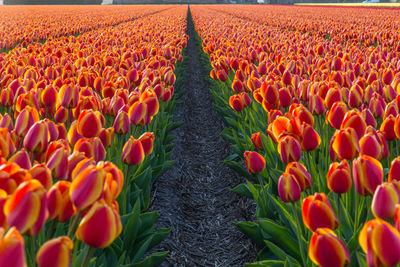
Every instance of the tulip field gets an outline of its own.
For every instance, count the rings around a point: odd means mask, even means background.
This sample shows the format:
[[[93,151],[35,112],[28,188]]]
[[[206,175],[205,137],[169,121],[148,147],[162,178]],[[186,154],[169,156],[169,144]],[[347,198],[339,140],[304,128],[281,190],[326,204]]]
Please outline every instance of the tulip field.
[[[257,262],[247,266],[394,266],[400,263],[400,170],[399,143],[400,133],[399,96],[400,68],[398,22],[399,11],[395,9],[373,9],[267,6],[196,6],[191,9],[201,48],[204,52],[203,63],[209,67],[215,106],[224,118],[226,127],[222,134],[231,143],[234,154],[224,162],[248,179],[246,183],[236,186],[233,191],[253,199],[257,205],[257,222],[238,222],[237,226],[259,246]]]
[[[0,6],[0,267],[37,267],[100,266],[105,267],[194,266],[190,264],[172,264],[174,255],[184,252],[159,249],[160,243],[173,237],[190,243],[171,227],[158,227],[157,220],[164,215],[153,202],[160,193],[152,186],[175,164],[174,143],[183,122],[174,119],[176,109],[183,105],[181,98],[197,82],[186,79],[191,60],[187,53],[189,41],[195,42],[196,54],[207,76],[203,77],[199,68],[196,74],[210,86],[204,89],[215,101],[209,103],[218,113],[224,125],[221,135],[229,145],[231,155],[222,160],[208,153],[207,158],[229,166],[242,180],[229,189],[236,196],[255,204],[254,216],[247,221],[235,221],[236,228],[255,244],[257,254],[246,266],[316,266],[329,267],[352,266],[400,266],[400,10],[395,8],[246,5],[122,5],[118,6]],[[195,239],[205,225],[201,224],[186,231]],[[218,191],[208,198],[213,201],[224,192]],[[194,251],[194,255],[207,255],[207,251]],[[193,207],[194,212],[208,213],[198,207]],[[201,129],[203,137],[210,134],[208,129]],[[191,158],[179,158],[184,162],[190,165]],[[185,215],[189,221],[197,214]],[[192,141],[201,144],[201,136]]]

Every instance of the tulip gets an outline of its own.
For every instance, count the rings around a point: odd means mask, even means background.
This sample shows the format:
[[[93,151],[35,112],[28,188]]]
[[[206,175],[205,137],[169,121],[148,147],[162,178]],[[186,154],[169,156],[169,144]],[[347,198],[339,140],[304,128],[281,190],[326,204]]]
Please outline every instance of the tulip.
[[[231,107],[234,111],[238,112],[242,111],[245,107],[245,102],[244,104],[242,97],[241,99],[240,95],[234,95],[229,98],[229,103]]]
[[[335,153],[342,159],[351,159],[355,157],[358,153],[360,149],[359,146],[359,142],[358,137],[354,129],[352,128],[346,128],[341,130],[340,130],[335,133],[332,139],[333,139],[332,147]]]
[[[255,174],[260,172],[264,170],[266,165],[265,160],[261,155],[256,152],[252,151],[245,151],[244,154],[244,158],[246,166],[247,169],[250,174]]]
[[[303,150],[307,151],[311,151],[317,149],[321,142],[321,138],[311,125],[303,123],[302,138],[301,146]]]
[[[330,165],[327,177],[327,184],[329,189],[333,192],[337,194],[342,194],[348,192],[350,189],[352,184],[351,177],[351,172],[350,167],[346,160],[342,160],[340,163],[336,162],[334,162]]]
[[[400,181],[400,156],[396,158],[391,162],[391,166],[389,172],[388,178],[388,182],[394,181],[395,180]]]
[[[400,263],[400,254],[397,252],[400,251],[400,233],[393,227],[388,223],[380,219],[375,219],[367,222],[362,229],[359,235],[359,243],[362,249],[367,255],[367,262],[368,266],[393,266]]]
[[[341,129],[349,128],[353,128],[357,134],[358,138],[361,138],[365,133],[367,125],[362,116],[361,112],[360,112],[356,110],[351,110],[346,113],[346,114],[341,125]]]
[[[353,174],[354,184],[357,192],[361,195],[366,195],[370,194],[370,195],[374,194],[376,188],[382,183],[383,177],[383,171],[381,163],[377,160],[369,156],[363,155],[353,161]]]
[[[82,241],[90,246],[98,248],[103,248],[109,246],[120,234],[122,230],[122,227],[117,207],[112,207],[106,204],[104,200],[99,200],[93,204],[89,210],[84,216],[81,221],[76,232],[77,239]],[[99,222],[103,222],[100,225]]]
[[[123,162],[126,164],[131,165],[137,165],[141,163],[144,159],[145,155],[144,150],[142,144],[139,140],[134,139],[132,135],[130,138],[125,144],[123,148],[121,157]]]
[[[84,137],[89,138],[94,137],[98,137],[100,133],[102,126],[102,124],[99,117],[93,110],[89,110],[85,109],[82,113],[81,112],[77,121],[77,126],[76,124],[78,134]]]
[[[331,229],[325,228],[318,228],[313,234],[310,241],[309,250],[309,256],[312,261],[316,264],[322,267],[342,267],[348,265],[350,262],[350,254],[348,249],[341,239],[339,239]]]
[[[265,134],[263,134],[259,132],[252,134],[251,139],[252,142],[255,148],[255,149],[259,150],[263,150],[264,149],[263,147],[261,135],[262,135],[266,138]]]
[[[56,219],[60,222],[66,222],[74,216],[76,210],[72,202],[69,194],[71,183],[67,181],[59,181],[51,187],[47,194],[47,203],[49,215],[49,218]]]
[[[395,118],[393,115],[389,115],[382,123],[380,127],[380,131],[382,131],[386,140],[388,141],[392,141],[396,139],[397,138],[395,130]]]
[[[33,124],[33,125],[26,134],[23,145],[26,150],[36,153],[41,153],[46,151],[47,150],[48,142],[48,127],[45,121],[42,120]]]
[[[291,162],[287,164],[285,171],[285,173],[293,175],[298,184],[299,184],[301,191],[305,191],[308,187],[310,187],[312,183],[312,179],[306,168],[300,163],[298,162]]]
[[[53,184],[53,179],[51,174],[51,170],[44,164],[36,164],[36,165],[32,167],[29,171],[29,172],[32,177],[32,179],[38,180],[43,186],[48,191]]]
[[[71,253],[74,245],[72,241],[69,237],[65,236],[61,236],[47,241],[41,246],[38,252],[36,257],[36,261],[39,267],[69,267],[71,264]]]
[[[282,161],[286,164],[290,163],[291,162],[296,162],[300,160],[301,156],[301,147],[299,143],[294,137],[288,135],[281,138],[278,145],[278,152],[280,155]]]
[[[104,170],[98,167],[94,166],[89,166],[80,172],[73,180],[70,189],[70,194],[71,200],[75,207],[79,210],[84,210],[92,204],[97,200],[98,200],[103,192],[105,177],[106,175]]]
[[[6,234],[4,228],[0,228],[0,266],[21,267],[27,267],[25,252],[25,244],[24,239],[15,227],[11,227]]]
[[[336,129],[340,129],[340,127],[346,114],[348,110],[348,109],[345,103],[341,102],[335,102],[332,107],[327,113],[326,120],[329,122],[330,126]]]
[[[47,85],[46,88],[41,91],[40,98],[40,102],[43,106],[50,107],[55,106],[57,100],[58,94],[57,90],[51,85]]]
[[[400,202],[400,196],[398,190],[394,184],[390,183],[383,183],[377,187],[373,196],[371,207],[373,213],[375,217],[383,219],[389,219],[394,217],[395,211],[395,205]]]
[[[371,133],[367,133],[360,139],[359,143],[360,147],[360,155],[367,155],[377,159],[377,160],[381,160],[382,159],[382,155],[383,153],[381,143],[379,142],[377,134]]]
[[[6,215],[4,213],[4,206],[8,197],[8,195],[6,191],[2,189],[0,189],[0,229],[3,228],[8,228]]]
[[[69,154],[68,150],[62,147],[56,150],[51,156],[47,162],[46,166],[51,170],[52,176],[53,178],[58,179],[64,179],[67,177],[68,167],[68,158]]]
[[[14,143],[10,134],[7,129],[8,128],[0,128],[0,156],[6,159],[15,152],[15,148]]]
[[[39,233],[47,218],[46,191],[39,181],[35,180],[29,180],[19,185],[19,186],[16,190],[7,200],[4,207],[4,212],[7,217],[7,222],[9,226],[15,226],[22,234],[27,233],[31,236],[35,235]]]
[[[70,85],[65,84],[60,88],[58,96],[59,97],[61,106],[62,106],[68,109],[69,108],[75,108],[77,105],[79,97],[79,88],[78,86]]]
[[[20,136],[25,136],[33,124],[39,120],[39,115],[35,109],[30,107],[31,106],[27,106],[20,112],[16,118],[15,125],[15,130],[17,135]]]
[[[138,139],[142,145],[145,156],[149,155],[152,153],[154,146],[154,142],[155,138],[154,133],[150,132],[146,132],[142,134]]]
[[[324,193],[316,193],[312,196],[307,197],[303,200],[302,209],[302,215],[303,221],[306,227],[310,229],[311,231],[315,231],[319,228],[328,228],[333,230],[337,228],[338,224],[338,220],[327,197]]]
[[[325,107],[324,101],[319,95],[313,94],[311,94],[309,100],[309,109],[312,114],[319,115],[324,114],[326,110]]]
[[[283,202],[295,202],[299,200],[301,196],[301,189],[294,175],[287,173],[283,173],[280,177],[278,181],[278,190],[279,196]]]
[[[106,156],[106,152],[102,142],[101,141],[98,137],[93,137],[95,138],[85,138],[79,139],[76,143],[74,147],[74,151],[82,152],[84,153],[86,157],[90,157],[94,159],[96,162],[99,161],[104,160]]]
[[[114,128],[112,127],[105,129],[104,127],[100,132],[99,137],[105,149],[111,146],[113,141],[114,135]]]
[[[117,166],[110,162],[99,162],[97,167],[103,168],[106,173],[106,177],[104,187],[103,199],[105,199],[108,204],[111,205],[117,198],[121,192],[123,188],[124,182],[124,176],[122,172]]]
[[[131,123],[137,125],[144,125],[145,123],[147,112],[147,104],[142,102],[137,101],[130,107],[128,113],[130,120]]]
[[[22,149],[14,154],[8,161],[11,162],[18,164],[21,168],[28,170],[31,168],[31,161],[29,155],[25,150],[26,149]]]
[[[71,146],[73,146],[82,138],[83,138],[79,133],[78,135],[77,126],[77,122],[75,121],[70,125],[67,136],[69,142]]]
[[[130,126],[130,122],[128,114],[124,111],[120,110],[122,111],[119,111],[116,117],[113,125],[114,129],[114,132],[117,134],[126,134],[129,132]]]

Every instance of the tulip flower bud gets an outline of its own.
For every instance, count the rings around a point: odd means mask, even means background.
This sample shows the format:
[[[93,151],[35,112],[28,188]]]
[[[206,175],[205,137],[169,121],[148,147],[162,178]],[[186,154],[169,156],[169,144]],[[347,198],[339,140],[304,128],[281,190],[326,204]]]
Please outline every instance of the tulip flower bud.
[[[394,181],[395,180],[400,181],[400,156],[396,158],[391,162],[391,166],[389,172],[388,178],[388,182]]]
[[[142,102],[137,101],[130,107],[128,113],[130,120],[131,123],[137,125],[144,125],[145,123],[147,112],[147,104]]]
[[[47,218],[46,191],[39,181],[35,180],[29,180],[22,183],[16,190],[7,200],[4,207],[4,212],[7,217],[7,222],[9,226],[14,226],[22,233],[27,233],[31,236],[35,235],[39,233]]]
[[[99,161],[104,160],[106,156],[106,152],[104,147],[101,141],[98,137],[93,137],[95,138],[83,138],[78,140],[74,147],[74,151],[82,152],[84,153],[86,157],[90,157],[94,159],[96,162]]]
[[[141,142],[145,156],[149,155],[151,154],[153,150],[155,137],[153,132],[146,132],[144,133],[137,139]]]
[[[251,151],[245,151],[244,154],[244,158],[247,170],[250,174],[255,174],[260,172],[264,170],[265,168],[266,163],[264,158],[259,154],[257,152]]]
[[[38,180],[43,186],[48,191],[53,184],[53,179],[51,174],[51,170],[44,164],[36,164],[36,165],[32,167],[29,171],[29,172],[32,177],[32,179]]]
[[[112,127],[105,129],[104,127],[100,132],[100,133],[99,137],[104,147],[107,148],[111,146],[113,141],[114,135],[114,128]]]
[[[301,145],[303,150],[307,151],[311,151],[317,149],[321,142],[321,138],[311,125],[304,123],[303,122],[302,139]]]
[[[254,146],[257,150],[261,150],[265,149],[263,147],[262,140],[261,136],[263,135],[266,138],[265,134],[258,132],[253,134],[252,133],[251,140]]]
[[[308,196],[303,200],[302,211],[302,215],[303,221],[306,227],[310,229],[311,231],[315,231],[319,228],[328,228],[333,230],[337,228],[338,224],[338,220],[327,197],[324,193],[316,193],[312,196]]]
[[[58,96],[59,97],[61,106],[65,107],[66,108],[75,108],[77,105],[79,97],[79,87],[74,85],[68,85],[66,84],[62,86],[59,91]]]
[[[383,183],[377,187],[373,196],[371,207],[373,213],[375,217],[383,219],[389,219],[394,217],[395,211],[395,205],[400,202],[400,196],[398,190],[394,184],[390,183]]]
[[[362,229],[359,235],[359,243],[362,249],[367,255],[367,262],[368,266],[394,266],[400,262],[400,254],[397,252],[400,251],[400,233],[393,227],[388,223],[380,219],[375,219],[367,222]]]
[[[10,134],[6,128],[0,128],[0,156],[6,159],[15,152],[15,147]]]
[[[84,153],[76,151],[77,152],[73,152],[68,158],[68,180],[71,181],[72,181],[72,175],[73,171],[77,165],[79,163],[86,158],[84,154]],[[92,164],[90,165],[94,165],[95,163],[93,159],[90,160],[92,160]]]
[[[359,142],[358,137],[354,129],[352,128],[346,128],[336,132],[333,137],[333,141],[332,146],[335,153],[342,159],[351,159],[358,155],[360,149],[359,146]]]
[[[7,200],[8,196],[8,195],[6,191],[2,189],[0,189],[0,229],[3,228],[7,229],[8,228],[6,215],[4,213],[4,206]]]
[[[291,162],[296,162],[300,160],[301,156],[301,147],[298,141],[293,137],[289,135],[285,136],[283,136],[279,141],[278,148],[278,152],[280,155],[282,161],[286,164],[290,163]]]
[[[324,101],[323,100],[320,96],[315,94],[311,94],[309,100],[309,109],[312,114],[319,115],[324,114],[326,110],[325,107]]]
[[[3,128],[8,128],[6,129],[10,132],[14,129],[12,119],[8,113],[4,113],[6,114],[3,114],[3,116],[0,121],[0,127]]]
[[[141,163],[144,159],[145,155],[143,147],[140,141],[133,138],[135,137],[131,136],[129,140],[124,145],[121,157],[123,162],[126,164],[131,165],[137,165]]]
[[[33,125],[26,134],[23,145],[26,150],[36,153],[41,153],[46,151],[47,150],[48,142],[48,127],[46,122],[42,120],[33,124]]]
[[[115,119],[113,126],[114,128],[114,132],[117,134],[126,134],[129,132],[130,126],[130,122],[129,117],[127,113],[123,111],[119,111]]]
[[[330,165],[327,177],[327,184],[329,189],[333,192],[337,194],[342,194],[348,192],[350,189],[352,184],[351,177],[351,172],[350,167],[346,160],[342,160],[340,163],[336,162],[334,162]]]
[[[287,173],[293,175],[300,187],[301,191],[305,191],[308,187],[310,187],[312,183],[312,179],[311,176],[307,170],[301,163],[297,162],[291,162],[286,165],[285,173]]]
[[[55,179],[64,179],[67,177],[68,167],[68,161],[69,151],[62,147],[56,150],[51,156],[47,162],[46,166],[51,170],[52,176]]]
[[[0,228],[0,266],[25,267],[27,266],[25,252],[25,244],[23,236],[21,235],[15,227],[11,227],[6,234],[4,228]]]
[[[361,138],[365,133],[367,125],[362,116],[361,112],[360,112],[356,110],[351,110],[346,113],[346,114],[341,125],[340,129],[351,128],[352,128],[356,131],[358,138]]]
[[[353,161],[353,174],[354,184],[357,192],[361,195],[370,195],[374,194],[376,188],[382,183],[383,177],[383,171],[381,163],[377,160],[369,156],[363,155]]]
[[[346,114],[348,110],[347,106],[345,103],[341,102],[335,102],[332,107],[327,113],[326,120],[329,122],[330,126],[336,129],[340,129],[340,127]]]
[[[66,222],[76,214],[76,210],[72,202],[69,194],[71,183],[67,181],[59,181],[51,187],[47,194],[47,203],[49,215],[50,219],[56,219],[60,222]]]
[[[124,176],[122,172],[117,166],[110,162],[99,162],[97,166],[105,170],[106,174],[106,177],[104,187],[103,199],[110,205],[115,201],[121,192],[124,184]]]
[[[68,140],[71,146],[74,146],[77,142],[79,140],[82,138],[83,138],[79,133],[78,135],[77,127],[77,123],[75,120],[70,126],[67,134]]]
[[[341,267],[348,265],[350,262],[350,254],[348,249],[342,240],[339,239],[331,229],[325,228],[318,228],[313,234],[310,241],[309,250],[309,256],[312,261],[319,266],[324,267],[334,266]]]
[[[72,202],[78,210],[84,210],[92,204],[97,200],[98,200],[103,192],[105,177],[105,171],[102,169],[95,166],[90,166],[81,171],[73,180],[70,189],[70,195]]]
[[[22,149],[14,154],[8,161],[11,162],[18,164],[21,168],[28,170],[31,168],[31,160],[28,154],[25,150],[26,149]]]
[[[99,136],[102,126],[102,124],[98,116],[93,110],[89,110],[85,109],[82,113],[81,112],[77,121],[77,130],[78,134],[84,137],[88,138],[95,137]]]
[[[69,267],[71,264],[71,253],[74,245],[72,241],[69,237],[65,236],[61,236],[47,241],[41,246],[38,252],[36,257],[36,261],[39,267]]]
[[[280,177],[278,181],[278,190],[279,196],[283,202],[295,202],[299,200],[301,196],[301,189],[294,175],[287,173],[283,173]]]
[[[366,108],[362,110],[362,116],[365,121],[368,127],[369,126],[373,126],[371,127],[376,128],[377,124],[377,123],[373,115],[369,109],[367,108]]]
[[[229,103],[231,107],[234,111],[239,112],[241,111],[245,108],[245,104],[243,100],[240,96],[241,95],[234,95],[229,98]]]
[[[41,91],[40,98],[40,102],[42,106],[45,106],[50,107],[55,106],[57,100],[58,94],[57,90],[51,85],[47,85],[46,88]]]
[[[395,130],[395,118],[393,115],[389,115],[382,123],[380,127],[380,131],[382,131],[386,140],[388,141],[392,141],[396,139],[397,138]]]
[[[103,248],[109,246],[120,234],[122,230],[121,222],[117,207],[112,207],[106,204],[105,200],[99,200],[93,204],[89,210],[84,216],[81,221],[76,232],[77,239],[93,247],[99,248]],[[102,222],[101,227],[99,227],[99,222]]]

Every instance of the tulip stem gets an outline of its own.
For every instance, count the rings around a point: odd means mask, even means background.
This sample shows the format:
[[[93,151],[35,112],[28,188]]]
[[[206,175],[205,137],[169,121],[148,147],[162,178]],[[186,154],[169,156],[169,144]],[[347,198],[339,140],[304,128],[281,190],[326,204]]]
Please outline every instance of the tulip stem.
[[[73,241],[74,239],[74,237],[73,236],[75,232],[80,216],[81,211],[79,211],[75,216],[75,217],[72,223],[69,228],[68,234],[68,238],[69,236]]]
[[[306,258],[304,254],[304,249],[302,240],[302,236],[300,228],[301,227],[299,219],[297,213],[296,207],[294,202],[292,202],[292,206],[293,212],[296,222],[297,237],[300,251],[300,253],[302,261],[302,266],[306,266]]]
[[[30,247],[31,263],[31,267],[34,267],[35,265],[35,238],[36,237],[32,236],[28,239],[30,239]]]
[[[55,226],[56,228],[57,221],[54,219],[53,219],[47,232],[46,240],[50,240],[53,234],[54,230]]]
[[[95,248],[90,246],[88,246],[88,250],[87,248],[86,252],[83,262],[82,266],[84,267],[88,267],[90,263],[90,261],[95,250]]]
[[[337,213],[338,221],[341,222],[340,216],[341,212],[341,194],[336,194],[337,198],[337,208],[338,206],[337,210],[338,214]],[[340,225],[339,225],[337,229],[338,233],[338,237],[341,238]]]

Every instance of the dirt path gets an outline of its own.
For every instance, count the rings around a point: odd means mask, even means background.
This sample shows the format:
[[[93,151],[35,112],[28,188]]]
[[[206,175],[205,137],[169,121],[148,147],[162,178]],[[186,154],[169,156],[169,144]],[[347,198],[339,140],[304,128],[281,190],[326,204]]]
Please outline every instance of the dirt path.
[[[177,162],[166,174],[159,178],[155,185],[155,198],[152,204],[152,209],[159,211],[161,216],[157,224],[162,227],[172,227],[172,231],[168,238],[156,250],[169,250],[170,254],[163,266],[244,266],[244,262],[251,262],[255,260],[255,250],[250,241],[234,226],[232,222],[248,220],[254,210],[249,201],[231,192],[231,188],[244,181],[222,163],[230,153],[229,145],[220,136],[223,126],[219,116],[212,106],[212,97],[208,89],[208,84],[203,77],[207,75],[198,58],[198,52],[195,41],[195,32],[190,14],[188,20],[188,33],[190,37],[187,52],[189,59],[186,77],[186,82],[183,87],[186,92],[176,110],[175,117],[177,121],[184,121],[184,125],[175,132],[178,137],[175,145],[173,157]]]

